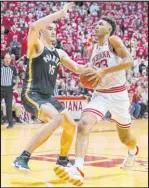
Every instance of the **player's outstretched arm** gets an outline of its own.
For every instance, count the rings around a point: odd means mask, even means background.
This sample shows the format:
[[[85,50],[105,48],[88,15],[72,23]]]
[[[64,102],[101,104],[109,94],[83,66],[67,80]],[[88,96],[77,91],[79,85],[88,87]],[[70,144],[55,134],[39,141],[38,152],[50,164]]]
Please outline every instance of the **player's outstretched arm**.
[[[32,24],[32,27],[34,27],[38,30],[42,29],[48,25],[48,24],[53,22],[54,21],[55,21],[65,16],[66,16],[68,10],[73,6],[74,6],[74,3],[72,2],[68,2],[70,3],[65,4],[62,10],[58,11],[54,13],[44,17],[36,21]]]
[[[85,68],[89,67],[87,66],[89,65],[80,65],[76,63],[76,62],[71,59],[70,58],[66,52],[60,49],[58,49],[58,52],[60,56],[61,60],[61,64],[62,64],[66,67],[73,72],[77,74],[82,74],[80,73],[84,72]]]
[[[33,52],[35,48],[38,54],[40,54],[41,53],[43,49],[43,45],[41,41],[40,40],[40,31],[42,31],[42,29],[46,28],[47,25],[60,18],[65,16],[67,13],[68,9],[69,9],[75,4],[71,2],[66,4],[65,4],[62,10],[59,11],[50,15],[44,17],[36,21],[30,25],[28,36],[28,57],[31,57],[33,53]]]

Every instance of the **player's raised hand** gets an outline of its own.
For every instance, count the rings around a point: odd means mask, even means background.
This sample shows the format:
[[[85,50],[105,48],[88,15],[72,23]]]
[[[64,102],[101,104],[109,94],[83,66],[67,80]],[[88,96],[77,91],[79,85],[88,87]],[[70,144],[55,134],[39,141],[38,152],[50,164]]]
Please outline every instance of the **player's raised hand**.
[[[63,8],[64,13],[67,14],[67,11],[75,5],[75,3],[73,2],[68,2],[70,3],[65,4]]]

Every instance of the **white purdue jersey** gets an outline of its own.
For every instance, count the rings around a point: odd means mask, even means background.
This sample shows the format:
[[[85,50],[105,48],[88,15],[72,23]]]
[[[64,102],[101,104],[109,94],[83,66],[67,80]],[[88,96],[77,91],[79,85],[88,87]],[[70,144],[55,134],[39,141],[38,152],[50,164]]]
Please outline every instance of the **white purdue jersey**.
[[[119,63],[121,59],[121,58],[116,55],[111,48],[109,41],[109,40],[106,42],[101,46],[100,46],[97,44],[94,46],[90,61],[90,65],[93,66],[95,66],[99,68],[104,68],[113,66]],[[101,82],[96,88],[96,90],[104,89],[108,89],[114,87],[118,87],[123,85],[126,83],[126,79],[125,70],[123,70],[121,71],[105,75]]]

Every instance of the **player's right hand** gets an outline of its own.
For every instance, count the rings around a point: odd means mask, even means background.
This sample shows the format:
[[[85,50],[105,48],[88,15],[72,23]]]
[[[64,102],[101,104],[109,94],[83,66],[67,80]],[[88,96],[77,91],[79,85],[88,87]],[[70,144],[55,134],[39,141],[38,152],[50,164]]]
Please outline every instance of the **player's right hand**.
[[[66,14],[68,13],[66,12],[76,4],[74,2],[70,2],[66,4],[65,4],[63,8],[63,10],[65,13]]]

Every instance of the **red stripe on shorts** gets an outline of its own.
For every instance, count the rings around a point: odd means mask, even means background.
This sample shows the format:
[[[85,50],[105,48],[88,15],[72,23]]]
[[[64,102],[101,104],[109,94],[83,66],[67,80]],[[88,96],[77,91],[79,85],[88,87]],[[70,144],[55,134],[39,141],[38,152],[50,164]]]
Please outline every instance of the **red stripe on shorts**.
[[[104,116],[100,111],[90,108],[85,108],[87,109],[83,110],[83,112],[92,112],[101,117],[102,119]]]
[[[125,85],[121,85],[123,86],[108,88],[110,89],[102,89],[96,90],[97,92],[106,93],[113,93],[120,92],[126,90],[126,86]]]
[[[118,123],[116,124],[121,128],[129,128],[131,124],[132,123],[126,124],[121,124],[115,120],[113,119],[111,119],[111,123],[112,122]]]

